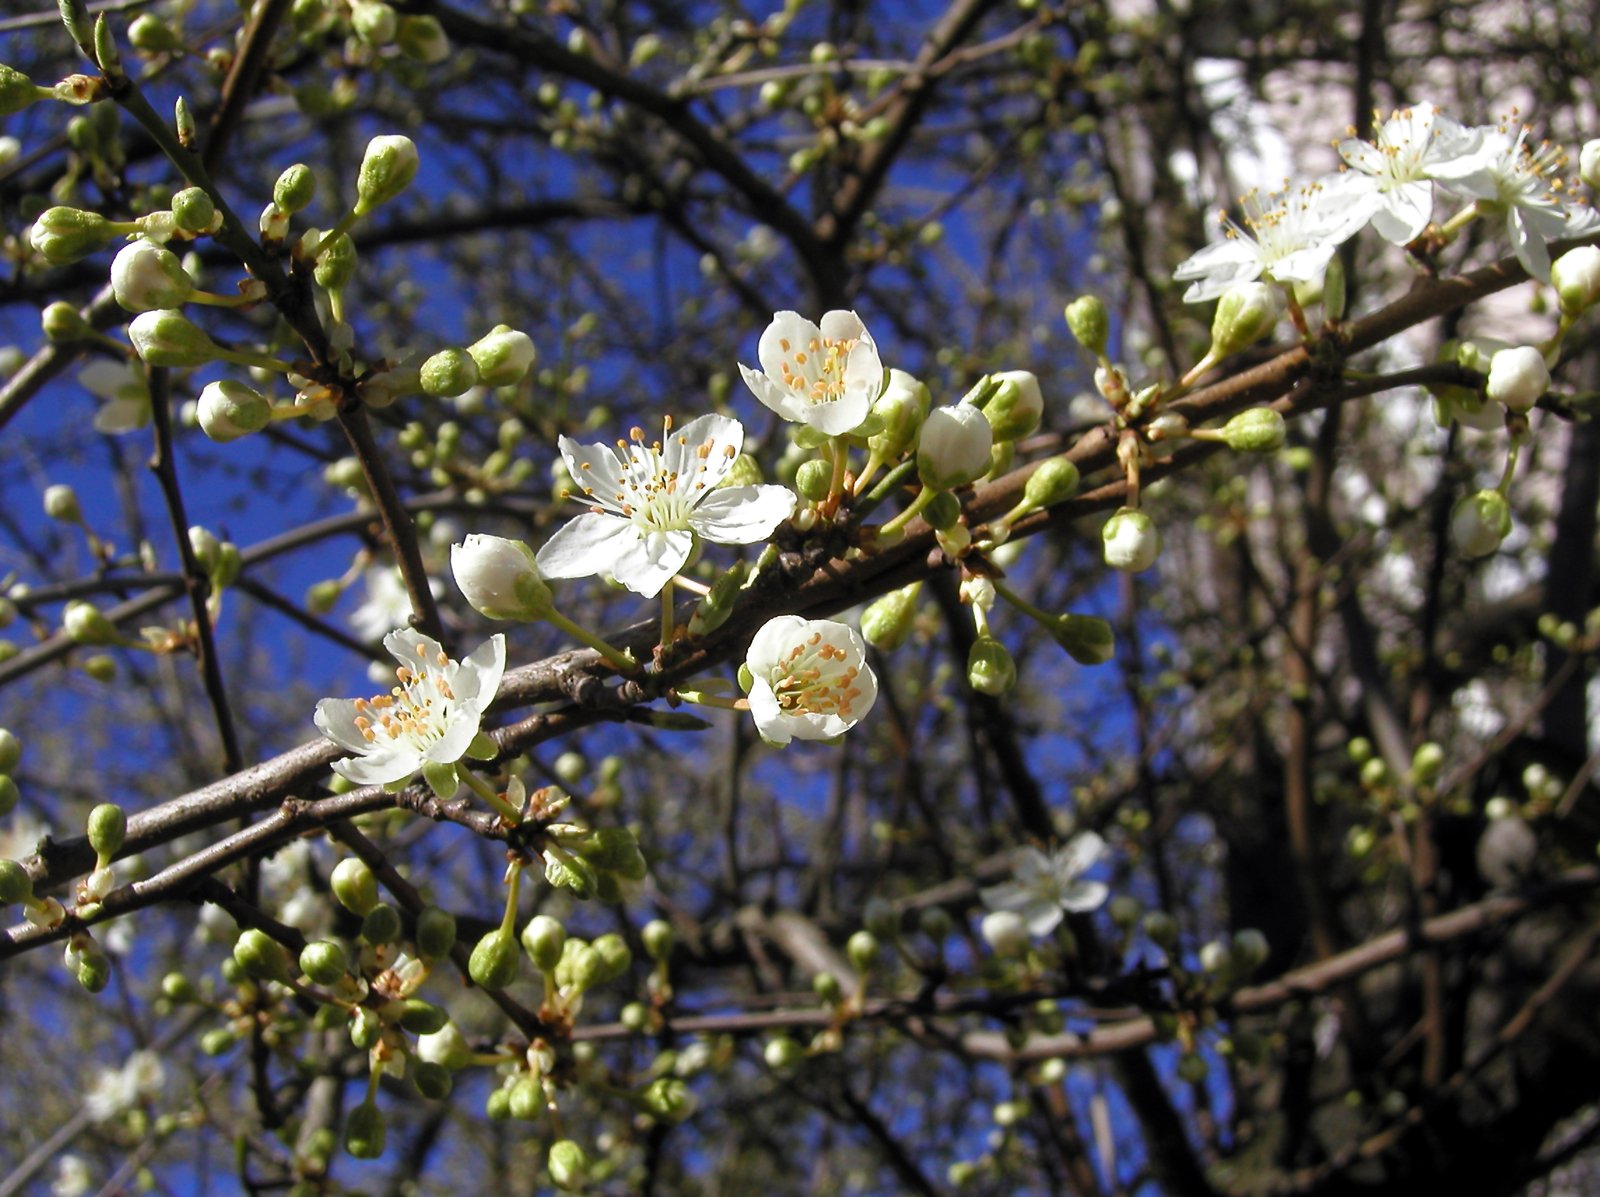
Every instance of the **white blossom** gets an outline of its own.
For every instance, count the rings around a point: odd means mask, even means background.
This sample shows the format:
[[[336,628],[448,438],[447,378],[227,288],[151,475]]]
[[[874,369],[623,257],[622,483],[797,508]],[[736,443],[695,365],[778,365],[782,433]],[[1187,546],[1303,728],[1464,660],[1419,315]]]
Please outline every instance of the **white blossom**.
[[[358,785],[384,785],[405,780],[429,763],[448,764],[459,760],[478,733],[482,712],[496,693],[505,666],[505,636],[497,634],[460,662],[450,659],[438,642],[412,629],[400,629],[385,637],[384,646],[400,663],[397,673],[398,684],[390,692],[367,699],[322,699],[317,705],[314,722],[324,735],[355,755],[332,762],[334,771]]]
[[[743,443],[744,429],[736,419],[705,414],[675,433],[667,420],[661,441],[648,441],[639,427],[614,447],[601,444],[583,445],[563,435],[558,445],[578,492],[573,496],[591,507],[560,529],[537,551],[536,564],[544,578],[579,578],[606,572],[637,595],[657,596],[688,560],[696,536],[717,544],[748,544],[765,540],[793,510],[796,498],[787,488],[772,485],[718,486],[734,465]]]
[[[1361,228],[1372,210],[1360,194],[1364,185],[1348,174],[1330,176],[1279,195],[1264,198],[1253,192],[1243,198],[1244,226],[1221,214],[1224,238],[1205,247],[1176,267],[1174,279],[1192,282],[1184,295],[1185,302],[1200,302],[1219,297],[1233,285],[1265,276],[1280,283],[1313,282],[1320,278],[1337,247]]]
[[[877,697],[877,679],[865,660],[865,646],[860,634],[843,623],[785,615],[772,618],[757,632],[748,650],[746,664],[753,680],[747,700],[761,736],[775,745],[786,745],[793,739],[814,740],[829,739],[845,733],[869,711]]]
[[[102,1070],[85,1096],[84,1109],[91,1121],[99,1123],[110,1120],[142,1101],[158,1094],[165,1080],[165,1071],[159,1056],[151,1050],[142,1049],[132,1053],[121,1067]]]
[[[1457,172],[1480,168],[1489,153],[1481,130],[1470,129],[1439,113],[1432,104],[1422,103],[1398,109],[1377,129],[1374,142],[1351,136],[1340,141],[1336,148],[1370,202],[1372,228],[1392,244],[1405,245],[1419,236],[1432,218],[1434,172],[1443,166]]]
[[[760,401],[788,421],[807,424],[830,436],[848,432],[862,423],[883,386],[883,369],[875,343],[854,311],[836,310],[825,313],[820,326],[792,311],[777,312],[758,343],[758,355],[764,374],[739,365],[745,382]]]
[[[980,897],[991,910],[1016,912],[1024,921],[1033,936],[1046,936],[1062,921],[1064,911],[1082,913],[1099,908],[1109,894],[1108,886],[1100,882],[1084,879],[1082,875],[1101,859],[1106,851],[1105,841],[1095,832],[1083,832],[1050,854],[1030,846],[1021,850],[1011,881],[980,890]]]
[[[150,391],[143,371],[128,364],[102,359],[92,363],[78,374],[78,381],[90,394],[105,401],[94,414],[93,426],[97,432],[116,434],[147,427],[152,419]]]
[[[1485,386],[1485,392],[1488,398],[1516,412],[1527,412],[1550,387],[1551,377],[1541,350],[1532,346],[1516,346],[1497,351],[1492,356]]]
[[[78,1155],[67,1153],[58,1158],[56,1175],[51,1184],[50,1192],[53,1197],[81,1197],[92,1189],[92,1175],[87,1162]]]

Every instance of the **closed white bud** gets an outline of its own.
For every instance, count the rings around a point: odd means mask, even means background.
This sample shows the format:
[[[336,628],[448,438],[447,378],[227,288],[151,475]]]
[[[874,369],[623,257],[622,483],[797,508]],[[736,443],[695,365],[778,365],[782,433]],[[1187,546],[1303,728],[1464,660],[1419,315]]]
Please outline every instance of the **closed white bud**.
[[[886,461],[895,461],[916,443],[919,431],[931,408],[931,393],[926,385],[905,370],[891,369],[883,392],[870,409],[882,422],[882,431],[868,438],[868,447]]]
[[[1488,398],[1503,405],[1514,412],[1527,412],[1548,389],[1551,381],[1549,372],[1540,349],[1530,346],[1519,346],[1497,351],[1491,359],[1485,388]]]
[[[168,310],[144,311],[129,324],[128,335],[136,351],[144,362],[151,366],[184,367],[200,365],[220,358],[221,350],[204,331],[178,311]]]
[[[1579,172],[1581,180],[1593,190],[1600,191],[1600,139],[1585,141],[1581,148],[1579,158]]]
[[[217,537],[202,525],[190,526],[187,534],[191,550],[196,562],[202,570],[209,574],[216,565],[221,547]]]
[[[290,224],[290,213],[279,207],[275,201],[269,201],[264,207],[259,218],[258,225],[261,240],[263,244],[281,243],[287,236]]]
[[[1160,537],[1159,530],[1149,516],[1140,510],[1124,507],[1116,512],[1107,522],[1102,531],[1104,559],[1108,566],[1128,572],[1139,572],[1152,566],[1160,553]]]
[[[357,215],[365,215],[402,192],[416,176],[420,163],[418,152],[411,139],[402,135],[387,135],[373,138],[368,145],[358,172],[357,199],[354,210]]]
[[[82,523],[82,514],[77,495],[73,488],[64,484],[54,484],[44,489],[43,504],[46,514],[54,519],[69,523]]]
[[[1510,509],[1505,497],[1496,490],[1484,489],[1460,499],[1453,507],[1451,518],[1452,538],[1465,557],[1472,558],[1484,557],[1495,551],[1509,532],[1512,525]]]
[[[1568,316],[1576,316],[1600,299],[1600,248],[1589,245],[1575,248],[1560,256],[1552,265],[1552,284],[1557,293],[1562,313]]]
[[[532,620],[541,618],[550,611],[552,603],[549,588],[539,574],[532,549],[522,541],[484,534],[470,534],[462,544],[452,545],[451,568],[458,586],[471,606],[490,619]]]
[[[996,910],[985,915],[980,924],[980,931],[984,940],[997,955],[1003,957],[1019,957],[1027,950],[1029,939],[1026,923],[1018,912],[1007,910]]]
[[[260,430],[271,421],[271,404],[265,397],[248,386],[233,380],[219,380],[206,385],[198,398],[196,416],[200,427],[210,439],[220,442],[231,441]]]
[[[536,350],[531,338],[525,333],[501,324],[465,350],[476,364],[479,384],[495,387],[511,385],[521,380],[536,361]]]
[[[93,647],[102,647],[119,643],[121,638],[114,625],[92,604],[81,601],[75,601],[68,604],[64,610],[62,623],[64,632],[75,644]]]
[[[113,259],[110,276],[113,293],[119,305],[128,311],[139,312],[176,308],[187,302],[194,289],[194,283],[174,253],[148,240],[141,238],[126,245]]]
[[[990,424],[976,407],[959,405],[934,409],[923,424],[916,458],[918,473],[924,485],[937,490],[949,490],[980,478],[989,471],[993,437]]]

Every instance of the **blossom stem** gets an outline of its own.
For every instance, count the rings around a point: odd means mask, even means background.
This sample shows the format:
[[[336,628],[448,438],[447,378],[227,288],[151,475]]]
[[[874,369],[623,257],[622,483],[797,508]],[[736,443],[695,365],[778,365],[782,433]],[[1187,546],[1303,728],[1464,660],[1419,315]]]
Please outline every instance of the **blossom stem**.
[[[880,504],[915,472],[915,459],[909,459],[895,466],[867,496],[855,504],[854,511],[860,517]]]
[[[577,624],[552,607],[545,613],[544,618],[569,636],[595,651],[620,671],[632,674],[638,670],[637,662],[629,655],[617,649],[598,636]]]
[[[750,709],[748,699],[740,698],[736,699],[700,691],[677,689],[674,692],[678,698],[699,705],[709,706],[732,711],[746,711]]]
[[[202,290],[195,290],[188,295],[187,301],[211,306],[237,308],[259,302],[258,298],[245,295],[230,296]]]
[[[883,457],[875,450],[869,449],[869,456],[860,474],[856,477],[853,488],[853,495],[860,495],[866,488],[872,478],[883,464]]]
[[[359,219],[359,215],[352,209],[335,226],[322,236],[311,256],[311,260],[314,264],[317,258],[341,235],[348,232]]]
[[[1177,398],[1186,392],[1209,370],[1215,365],[1218,359],[1213,349],[1208,349],[1205,355],[1190,368],[1178,381],[1175,389],[1163,396],[1164,399]]]
[[[844,487],[845,476],[847,472],[849,451],[848,442],[844,435],[834,437],[832,445],[833,470],[825,506],[830,515],[836,510]]]
[[[687,578],[680,575],[670,579],[673,585],[703,598],[710,593],[711,587],[696,580]]]
[[[293,372],[292,364],[261,354],[244,351],[222,350],[218,354],[219,360],[246,367],[258,367],[280,373],[287,374]]]
[[[459,774],[468,787],[480,796],[503,817],[513,825],[519,825],[522,819],[522,812],[511,805],[484,779],[470,770],[461,770]]]
[[[502,935],[513,933],[518,898],[523,867],[520,861],[513,860],[509,870],[507,900],[499,930]]]
[[[1454,240],[1465,227],[1474,219],[1482,214],[1482,201],[1475,201],[1439,226],[1439,237],[1447,244]]]
[[[674,637],[675,608],[673,599],[674,586],[669,584],[662,587],[660,594],[660,632],[659,641],[663,651],[670,646]]]
[[[1295,328],[1302,338],[1308,338],[1310,334],[1309,324],[1303,309],[1295,295],[1292,287],[1285,286],[1284,291],[1287,312]]]
[[[1519,457],[1524,437],[1518,435],[1511,438],[1505,466],[1502,475],[1496,488],[1497,492],[1503,496],[1507,497]]]
[[[1018,594],[1008,585],[1000,579],[992,579],[996,594],[1033,619],[1046,626],[1054,626],[1055,617],[1028,601]]]
[[[928,506],[940,492],[931,487],[924,486],[913,501],[905,510],[882,526],[879,532],[879,536],[892,536],[898,533]]]

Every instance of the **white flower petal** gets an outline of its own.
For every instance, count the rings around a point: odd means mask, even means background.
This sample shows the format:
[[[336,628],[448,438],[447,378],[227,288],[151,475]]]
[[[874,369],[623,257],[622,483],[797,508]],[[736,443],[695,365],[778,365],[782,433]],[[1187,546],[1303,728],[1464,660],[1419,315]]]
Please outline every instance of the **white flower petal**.
[[[754,679],[751,690],[746,698],[761,738],[779,746],[789,745],[793,738],[789,720],[785,716],[771,687],[765,679],[758,675]]]
[[[334,761],[331,766],[334,772],[358,785],[385,785],[411,777],[423,763],[420,754],[408,749],[392,747]]]
[[[1085,913],[1099,908],[1109,895],[1109,888],[1103,883],[1091,880],[1080,880],[1073,883],[1063,892],[1060,903],[1062,908],[1073,913]]]
[[[1062,921],[1064,916],[1062,908],[1059,904],[1052,902],[1040,902],[1027,905],[1018,911],[1023,918],[1031,935],[1035,937],[1042,937],[1050,934]]]
[[[752,485],[739,487],[728,487],[714,491],[696,507],[689,520],[692,529],[709,541],[720,544],[749,544],[768,538],[780,523],[792,515],[797,497],[785,487],[773,485]]]
[[[1104,856],[1107,850],[1107,843],[1097,832],[1087,831],[1074,836],[1058,853],[1065,871],[1071,876],[1077,876],[1088,870]]]
[[[350,752],[365,753],[371,750],[371,745],[366,741],[355,721],[359,710],[353,699],[325,698],[318,702],[314,715],[315,726],[338,746]]]
[[[629,590],[644,597],[655,597],[682,568],[693,546],[693,532],[686,530],[652,531],[641,536],[629,525],[625,525],[635,538],[613,561],[609,572]]]
[[[619,459],[611,447],[603,444],[583,444],[562,435],[558,440],[558,445],[574,483],[586,500],[594,502],[614,511],[619,510],[617,495],[625,490]]]
[[[497,633],[482,644],[460,663],[462,680],[471,679],[467,686],[456,686],[462,702],[480,700],[485,706],[498,690],[506,662],[506,641],[503,633]]]
[[[745,430],[738,420],[716,414],[708,414],[696,418],[671,434],[662,454],[663,467],[671,474],[686,477],[697,474],[707,490],[716,486],[732,467],[742,448]]]
[[[1432,216],[1432,186],[1427,180],[1397,185],[1389,190],[1372,216],[1372,226],[1379,235],[1392,244],[1404,246],[1421,234]]]
[[[626,518],[595,513],[585,513],[576,517],[554,533],[536,553],[536,565],[544,578],[578,578],[613,572],[613,564],[639,540],[639,533]]]

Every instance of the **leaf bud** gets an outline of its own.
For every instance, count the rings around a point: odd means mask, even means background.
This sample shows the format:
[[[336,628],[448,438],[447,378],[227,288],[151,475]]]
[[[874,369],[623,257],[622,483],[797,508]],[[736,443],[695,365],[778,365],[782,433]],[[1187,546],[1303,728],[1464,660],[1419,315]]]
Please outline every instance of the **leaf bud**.
[[[1029,435],[1038,429],[1043,414],[1043,399],[1037,378],[1031,371],[1013,370],[992,375],[996,388],[982,410],[991,427],[994,441],[998,443],[1010,442]]]
[[[1531,346],[1518,346],[1497,351],[1491,358],[1485,388],[1487,397],[1515,412],[1522,413],[1528,411],[1549,388],[1551,379],[1543,354],[1538,348]]]
[[[69,265],[106,246],[117,234],[117,227],[99,213],[62,206],[48,208],[37,217],[29,232],[29,243],[49,264],[57,266]]]
[[[948,490],[975,481],[990,469],[993,435],[989,424],[981,411],[971,405],[939,407],[931,412],[922,427],[916,458],[918,474],[924,485],[936,490]]]
[[[193,234],[206,234],[216,231],[221,225],[214,202],[208,192],[200,187],[187,187],[174,194],[171,204],[171,209],[177,228]],[[159,306],[177,306],[174,304],[164,304]]]
[[[25,868],[16,860],[0,858],[0,906],[12,905],[30,900],[33,895],[33,887],[31,879]]]
[[[84,601],[74,601],[67,604],[63,612],[62,626],[67,637],[75,644],[90,647],[104,647],[119,644],[122,638],[110,620],[91,604]]]
[[[880,948],[878,937],[869,931],[862,930],[855,932],[846,942],[846,956],[854,970],[859,974],[864,975],[872,969]]]
[[[102,863],[110,860],[122,848],[126,834],[126,816],[120,807],[111,803],[102,803],[95,806],[88,815],[86,831],[88,842]]]
[[[881,651],[891,651],[901,646],[909,636],[915,625],[917,600],[921,586],[921,582],[914,582],[900,589],[888,592],[869,605],[862,613],[860,620],[861,633],[866,642]]]
[[[562,957],[566,934],[564,926],[556,919],[548,915],[541,914],[533,917],[524,928],[521,936],[522,944],[538,971],[551,975]]]
[[[596,983],[605,984],[623,975],[633,963],[631,950],[621,935],[613,932],[604,934],[596,938],[591,945],[601,961],[603,967]]]
[[[552,1144],[548,1152],[547,1165],[552,1183],[558,1188],[567,1191],[578,1191],[587,1184],[591,1168],[591,1161],[580,1145],[569,1139],[561,1139]]]
[[[330,887],[336,899],[345,909],[358,916],[363,917],[379,904],[378,884],[374,873],[363,861],[355,857],[347,857],[338,862],[330,875]]]
[[[647,874],[648,867],[632,831],[619,825],[595,828],[586,837],[580,849],[584,858],[598,869],[615,874],[626,881],[642,881]]]
[[[260,929],[248,928],[241,933],[233,948],[233,958],[247,976],[257,980],[273,980],[287,983],[290,979],[289,959],[287,949]]]
[[[1070,332],[1084,349],[1098,358],[1105,356],[1109,330],[1109,317],[1104,305],[1096,296],[1083,296],[1066,305],[1064,316]]]
[[[177,256],[162,246],[143,238],[138,238],[123,247],[113,259],[110,272],[112,290],[118,304],[126,310],[138,313],[177,308],[188,301],[195,288],[193,280],[184,269]]]
[[[1123,507],[1113,514],[1102,529],[1104,557],[1105,563],[1113,568],[1129,572],[1140,572],[1154,564],[1160,552],[1160,531],[1147,514],[1135,508]]]
[[[360,1159],[376,1159],[384,1153],[386,1139],[386,1125],[383,1115],[375,1103],[369,1099],[351,1110],[346,1123],[344,1141],[345,1150],[353,1157]]]
[[[314,199],[316,188],[316,176],[310,167],[302,163],[296,163],[282,171],[275,182],[273,192],[273,203],[284,212],[292,214],[305,209]]]
[[[1279,287],[1259,282],[1246,282],[1230,287],[1219,299],[1213,322],[1211,356],[1219,359],[1243,350],[1271,333],[1285,308]]]
[[[1511,529],[1512,521],[1509,505],[1502,493],[1493,489],[1483,489],[1471,495],[1463,496],[1453,507],[1451,517],[1452,538],[1464,556],[1470,559],[1486,556],[1496,551]]]
[[[1229,448],[1241,452],[1273,452],[1283,447],[1286,439],[1285,421],[1278,411],[1269,407],[1258,407],[1244,410],[1234,415],[1221,430],[1222,438]]]
[[[420,370],[420,384],[423,392],[437,397],[452,398],[460,395],[479,383],[477,364],[466,350],[455,348],[446,348],[425,359]]]
[[[142,311],[128,326],[128,335],[136,351],[147,365],[168,367],[192,367],[216,360],[221,356],[221,350],[207,334],[180,312],[173,310]]]
[[[401,193],[416,176],[419,166],[419,157],[415,144],[402,134],[374,137],[367,146],[358,172],[357,199],[354,208],[356,215],[363,216]]]
[[[476,365],[479,383],[486,386],[499,387],[515,384],[523,378],[536,362],[537,354],[534,344],[528,335],[505,324],[500,324],[465,350]]]
[[[416,917],[414,941],[419,955],[426,960],[439,959],[449,955],[456,941],[457,935],[456,919],[447,910],[431,905],[424,908]]]
[[[1090,666],[1105,663],[1111,659],[1115,650],[1115,639],[1111,625],[1104,618],[1067,613],[1055,618],[1049,626],[1052,637],[1078,664]]]
[[[688,633],[691,637],[704,635],[722,626],[732,613],[746,577],[746,571],[741,568],[735,568],[721,574],[696,606],[688,627]]]
[[[991,635],[980,635],[975,640],[969,652],[967,675],[969,683],[974,690],[992,697],[1002,696],[1014,686],[1016,679],[1016,668],[1010,653],[1002,642]]]
[[[481,614],[491,619],[532,621],[542,618],[552,609],[553,602],[550,590],[539,574],[533,551],[523,541],[484,534],[469,534],[464,542],[451,547],[451,568],[458,587],[471,606]]]
[[[508,930],[494,929],[482,937],[470,955],[468,973],[474,983],[485,988],[504,988],[515,981],[520,970],[521,954],[515,936]]]
[[[802,462],[796,472],[794,488],[801,498],[814,503],[820,502],[827,497],[830,490],[833,470],[830,463],[820,459],[813,458]]]
[[[552,887],[570,889],[578,899],[587,901],[595,896],[599,878],[593,867],[582,856],[571,855],[562,860],[553,854],[546,858],[545,879]]]
[[[401,17],[395,40],[398,48],[405,57],[430,65],[439,64],[451,55],[451,46],[449,40],[437,18],[428,14],[413,14]]]
[[[360,935],[365,941],[374,945],[389,944],[398,940],[402,931],[402,920],[395,907],[387,903],[380,902],[369,910],[363,918]]]

